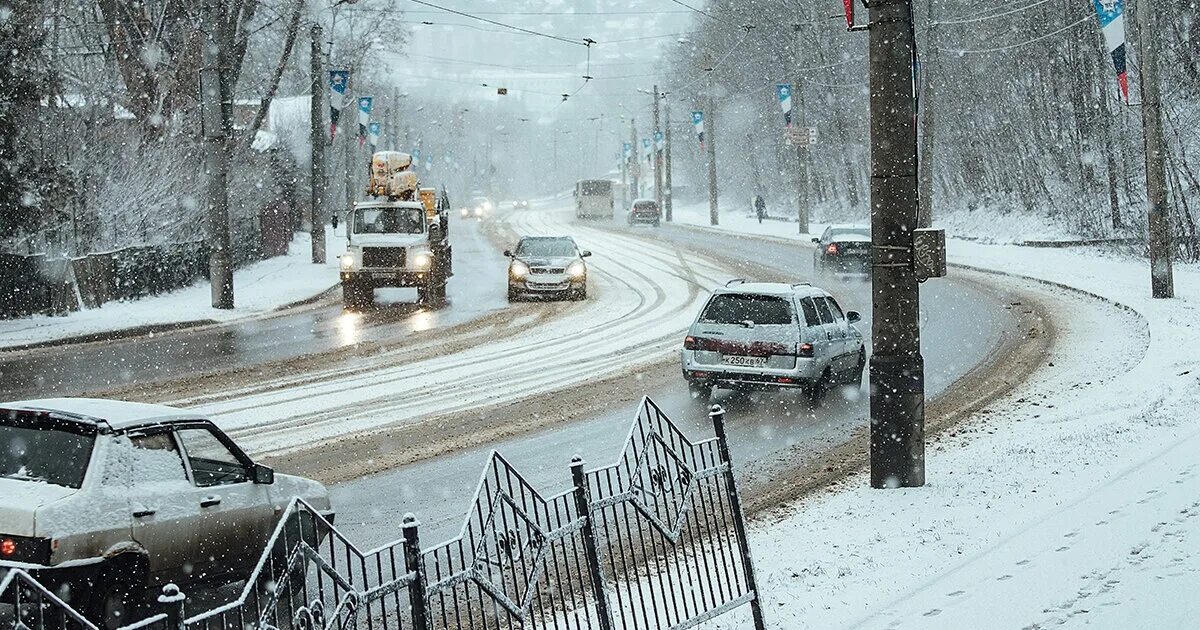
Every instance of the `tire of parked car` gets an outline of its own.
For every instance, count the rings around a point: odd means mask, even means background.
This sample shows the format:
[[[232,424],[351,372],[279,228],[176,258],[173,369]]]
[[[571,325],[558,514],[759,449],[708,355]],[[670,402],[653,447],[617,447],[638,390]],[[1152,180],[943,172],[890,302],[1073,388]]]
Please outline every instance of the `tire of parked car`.
[[[92,587],[85,616],[102,630],[113,630],[140,620],[147,603],[145,580],[146,571],[141,560],[128,553],[108,560],[92,581]]]
[[[711,384],[692,381],[688,381],[688,387],[689,393],[692,398],[702,403],[707,403],[711,398],[713,388]]]

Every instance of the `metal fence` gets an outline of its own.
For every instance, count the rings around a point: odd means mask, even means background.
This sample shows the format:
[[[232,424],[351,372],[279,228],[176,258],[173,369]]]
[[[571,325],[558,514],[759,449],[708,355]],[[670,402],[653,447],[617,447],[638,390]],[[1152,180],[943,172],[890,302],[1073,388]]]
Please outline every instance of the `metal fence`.
[[[648,397],[643,402],[617,462],[589,471],[578,456],[570,463],[569,489],[544,497],[500,453],[491,454],[458,537],[422,550],[417,520],[409,513],[402,521],[403,539],[370,551],[361,551],[318,512],[297,498],[278,523],[257,565],[235,600],[188,617],[184,595],[170,585],[159,599],[162,613],[134,625],[172,630],[344,630],[537,629],[619,629],[690,628],[740,606],[751,605],[755,628],[765,628],[724,428],[724,411],[715,406],[710,414],[716,436],[693,443]],[[11,571],[0,584],[0,607],[9,603],[16,612],[10,625],[0,609],[0,629],[96,628],[88,621],[22,571]]]

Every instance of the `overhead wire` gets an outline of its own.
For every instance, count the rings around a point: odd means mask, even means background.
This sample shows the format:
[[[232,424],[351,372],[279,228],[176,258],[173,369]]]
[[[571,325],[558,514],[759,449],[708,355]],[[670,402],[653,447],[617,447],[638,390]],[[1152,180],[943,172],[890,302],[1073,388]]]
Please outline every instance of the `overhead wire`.
[[[469,13],[434,4],[425,0],[408,0],[411,2],[449,13],[453,14],[509,29],[565,43],[582,46],[589,46],[582,38],[577,40],[507,24]]]
[[[1089,14],[1079,20],[1059,29],[1044,34],[1026,41],[998,47],[983,49],[961,49],[949,48],[938,46],[935,48],[940,52],[960,55],[967,54],[988,54],[1020,48],[1055,36],[1077,27],[1096,18]]]

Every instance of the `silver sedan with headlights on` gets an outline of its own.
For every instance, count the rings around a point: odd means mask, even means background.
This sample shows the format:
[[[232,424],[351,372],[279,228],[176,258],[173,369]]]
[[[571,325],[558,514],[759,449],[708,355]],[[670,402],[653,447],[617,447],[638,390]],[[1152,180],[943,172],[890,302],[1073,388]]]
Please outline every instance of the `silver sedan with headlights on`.
[[[522,237],[514,250],[505,250],[504,255],[510,259],[508,270],[508,300],[514,301],[521,297],[536,296],[565,297],[575,300],[584,300],[587,296],[587,267],[584,259],[591,256],[591,251],[580,250],[574,240],[568,236],[536,237]]]

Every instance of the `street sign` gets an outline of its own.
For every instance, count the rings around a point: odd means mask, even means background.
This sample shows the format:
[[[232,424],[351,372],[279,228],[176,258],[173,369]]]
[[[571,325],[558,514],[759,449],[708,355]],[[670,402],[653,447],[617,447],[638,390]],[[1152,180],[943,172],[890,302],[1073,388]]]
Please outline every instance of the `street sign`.
[[[786,131],[785,139],[790,146],[803,146],[816,145],[818,138],[818,133],[817,128],[813,127],[804,128],[798,127],[792,127]]]

